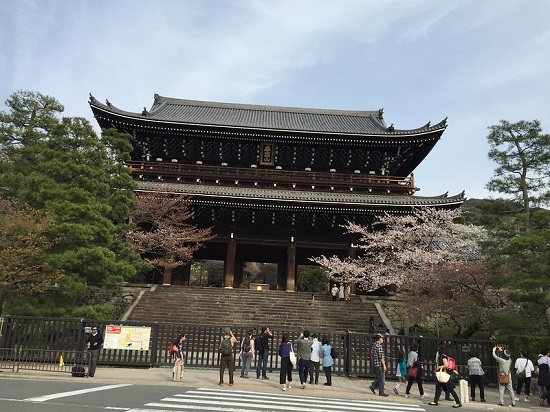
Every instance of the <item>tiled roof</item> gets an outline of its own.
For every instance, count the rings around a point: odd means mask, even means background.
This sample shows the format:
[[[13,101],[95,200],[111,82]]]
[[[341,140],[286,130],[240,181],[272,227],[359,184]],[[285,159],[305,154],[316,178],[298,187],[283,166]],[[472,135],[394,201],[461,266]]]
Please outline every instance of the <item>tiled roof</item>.
[[[335,208],[345,213],[347,208],[360,209],[367,209],[391,206],[407,208],[425,206],[460,206],[465,199],[464,193],[449,197],[445,195],[432,197],[389,195],[376,195],[345,193],[266,189],[254,188],[202,185],[179,183],[170,183],[137,181],[137,190],[172,193],[184,193],[201,199],[210,198],[214,201],[259,202],[267,202],[311,208]]]
[[[104,104],[100,103],[91,95],[89,104],[94,108],[128,118],[132,118],[143,121],[178,124],[231,127],[282,131],[315,132],[358,135],[396,135],[421,134],[446,129],[446,120],[432,126],[428,123],[420,128],[409,130],[399,130],[385,124],[382,114],[382,110],[372,111],[362,111],[315,109],[209,102],[171,98],[155,95],[154,103],[149,111],[144,108],[143,113],[136,113],[120,110],[110,103]]]

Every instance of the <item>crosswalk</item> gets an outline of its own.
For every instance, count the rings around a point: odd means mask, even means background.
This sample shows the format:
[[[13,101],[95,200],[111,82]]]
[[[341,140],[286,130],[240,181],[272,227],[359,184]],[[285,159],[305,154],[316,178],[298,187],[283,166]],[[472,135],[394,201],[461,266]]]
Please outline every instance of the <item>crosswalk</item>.
[[[198,388],[174,396],[161,399],[157,402],[146,403],[142,408],[135,408],[126,412],[172,412],[180,410],[238,412],[274,412],[283,411],[302,412],[306,410],[333,412],[421,412],[426,410],[419,405],[374,401],[365,401],[324,397],[292,395],[291,392],[282,393],[260,392],[252,392],[233,390]]]

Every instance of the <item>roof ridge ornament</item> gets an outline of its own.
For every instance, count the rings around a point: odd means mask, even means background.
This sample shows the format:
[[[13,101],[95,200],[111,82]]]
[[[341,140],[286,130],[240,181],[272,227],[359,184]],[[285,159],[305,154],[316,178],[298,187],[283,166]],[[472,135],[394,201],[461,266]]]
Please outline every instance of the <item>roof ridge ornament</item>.
[[[395,128],[394,129],[394,125],[392,122],[391,124],[387,129],[388,132],[394,132]]]
[[[91,92],[89,92],[89,103],[92,104],[97,102],[96,98],[93,96]]]

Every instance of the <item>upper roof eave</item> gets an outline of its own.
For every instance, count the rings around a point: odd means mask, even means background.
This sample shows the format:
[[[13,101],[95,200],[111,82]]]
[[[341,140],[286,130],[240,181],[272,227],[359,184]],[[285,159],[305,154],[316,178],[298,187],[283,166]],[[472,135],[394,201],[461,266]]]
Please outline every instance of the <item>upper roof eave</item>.
[[[130,112],[119,109],[107,101],[107,104],[103,104],[90,95],[89,104],[96,115],[96,110],[112,116],[116,116],[126,120],[126,122],[143,122],[156,124],[160,126],[165,125],[220,127],[239,129],[274,131],[290,131],[304,133],[320,133],[340,135],[375,136],[386,136],[390,137],[413,136],[442,133],[447,126],[446,119],[432,126],[428,123],[422,127],[410,130],[396,129],[392,126],[386,127],[382,115],[383,110],[375,111],[360,111],[315,109],[237,104],[208,102],[180,99],[168,98],[155,95],[155,101],[150,112],[145,110],[141,113]],[[283,116],[294,113],[290,116],[303,116],[311,120],[314,127],[288,127],[293,122],[282,120],[279,125],[267,126],[253,123],[224,122],[223,117],[226,109],[234,111],[244,111],[248,114],[252,113],[273,113]],[[181,108],[189,108],[191,105],[209,110],[221,110],[217,117],[223,121],[197,121],[196,114],[194,121],[168,116],[165,113],[174,113]],[[334,127],[335,119],[342,124],[347,124],[351,127]],[[355,119],[361,124],[368,126],[364,130],[358,128]],[[298,122],[293,124],[302,125],[306,122]]]

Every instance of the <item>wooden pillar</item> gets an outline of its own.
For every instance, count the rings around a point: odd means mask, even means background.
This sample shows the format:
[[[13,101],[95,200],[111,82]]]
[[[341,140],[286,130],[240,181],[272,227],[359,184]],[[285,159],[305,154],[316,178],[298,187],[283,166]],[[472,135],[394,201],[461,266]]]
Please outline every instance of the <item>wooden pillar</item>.
[[[190,284],[191,265],[192,261],[189,261],[186,265],[182,267],[182,285],[185,286],[189,286]]]
[[[172,273],[173,269],[171,268],[164,267],[163,272],[163,285],[171,285],[172,283]]]
[[[224,266],[223,287],[233,287],[234,281],[235,266],[236,250],[236,242],[234,238],[234,234],[232,232],[228,241],[227,248],[226,258],[224,262]]]
[[[286,291],[296,291],[296,246],[295,237],[291,236],[287,249],[287,274]]]

